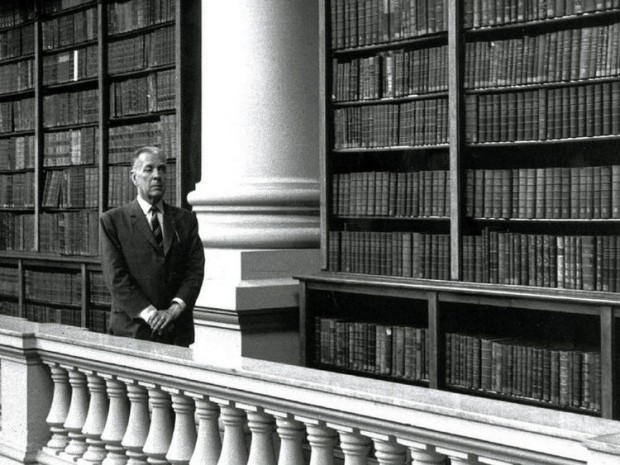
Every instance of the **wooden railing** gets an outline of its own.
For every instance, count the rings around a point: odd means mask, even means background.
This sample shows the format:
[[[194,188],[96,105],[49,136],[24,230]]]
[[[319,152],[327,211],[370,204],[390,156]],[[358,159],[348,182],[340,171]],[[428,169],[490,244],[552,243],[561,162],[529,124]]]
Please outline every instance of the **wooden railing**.
[[[209,354],[196,354],[190,350],[107,336],[55,325],[36,325],[16,318],[0,317],[1,401],[0,464],[157,465],[277,465],[384,464],[506,464],[603,465],[620,464],[620,422],[583,415],[514,404],[457,394],[249,359],[233,365],[209,363]]]

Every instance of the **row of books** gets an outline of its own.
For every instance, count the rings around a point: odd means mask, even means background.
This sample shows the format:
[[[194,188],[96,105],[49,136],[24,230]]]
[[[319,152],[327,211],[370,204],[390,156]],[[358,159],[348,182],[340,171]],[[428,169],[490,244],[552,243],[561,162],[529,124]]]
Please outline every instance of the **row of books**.
[[[54,323],[73,326],[81,326],[81,310],[75,309],[50,307],[45,305],[28,303],[24,305],[24,317],[29,321],[43,323]]]
[[[492,231],[485,228],[480,236],[463,236],[463,278],[468,281],[582,290],[612,292],[620,292],[620,274],[616,272],[616,266],[620,261],[620,238],[614,235],[570,235],[532,234]]]
[[[17,214],[5,212],[0,212],[0,250],[15,251],[23,251],[27,252],[34,251],[35,217],[33,214]]]
[[[332,48],[337,49],[369,45],[384,42],[429,34],[446,30],[448,9],[446,0],[332,0],[330,5],[331,37]]]
[[[175,62],[175,26],[163,27],[150,33],[115,41],[109,43],[108,54],[108,69],[110,73],[120,73],[145,69],[158,66],[170,64]]]
[[[411,172],[360,172],[335,174],[332,183],[332,207],[334,215],[345,216],[379,216],[402,217],[427,217],[434,216],[443,217],[449,215],[450,201],[449,172],[445,170],[431,170]]]
[[[34,59],[27,59],[14,63],[6,64],[0,67],[0,94],[16,92],[31,89],[34,87]]]
[[[16,26],[30,20],[34,17],[34,0],[3,0],[0,4],[0,28],[6,28]]]
[[[345,108],[336,108],[334,112],[334,136],[336,149],[359,148],[388,148],[402,146],[431,146],[448,143],[448,100],[444,98],[411,101],[411,102],[349,107]]]
[[[0,267],[0,295],[4,296],[17,297],[18,295],[18,279],[17,268],[11,267]]]
[[[130,2],[115,1],[108,4],[108,30],[110,34],[114,34],[126,32],[166,22],[175,20],[175,0],[135,0]]]
[[[43,107],[43,115],[44,127],[52,127],[68,125],[74,125],[98,121],[99,112],[98,99],[98,89],[89,90],[66,93],[48,95],[44,96]]]
[[[174,109],[176,104],[176,97],[175,86],[176,88],[175,69],[150,74],[145,77],[136,78],[112,83],[110,87],[110,115],[113,117],[121,117],[171,109]]]
[[[334,101],[351,101],[398,97],[422,94],[447,90],[448,67],[447,63],[447,46],[409,50],[398,49],[363,58],[353,58],[345,61],[334,59],[333,79],[332,88]]]
[[[108,205],[111,208],[120,206],[133,200],[136,198],[136,189],[129,175],[130,166],[116,166],[110,165],[109,170]],[[177,204],[176,188],[177,178],[175,175],[176,166],[176,162],[169,162],[167,166],[168,175],[166,177],[166,190],[164,194],[164,200],[169,203],[175,205]]]
[[[33,208],[35,204],[35,194],[34,190],[35,180],[35,174],[32,170],[27,172],[11,174],[0,174],[0,207],[7,208]]]
[[[562,30],[538,35],[526,36],[512,39],[482,42],[470,42],[466,43],[464,84],[466,88],[482,88],[577,80],[618,76],[620,72],[620,57],[619,51],[620,22],[609,25]]]
[[[110,311],[105,309],[93,308],[89,308],[88,317],[88,326],[89,330],[95,332],[105,334],[108,332],[109,321],[110,315]]]
[[[105,283],[103,275],[101,272],[97,272],[91,271],[89,274],[89,285],[90,301],[94,304],[105,306],[111,305],[111,296],[109,291]]]
[[[96,256],[99,252],[99,242],[98,238],[99,226],[99,216],[97,211],[83,210],[78,212],[45,213],[40,216],[40,230],[39,235],[41,252],[65,255],[75,255]]]
[[[25,131],[34,130],[34,118],[35,114],[34,107],[34,98],[26,98],[24,99],[4,102],[0,102],[0,133],[8,133],[16,131]]]
[[[471,142],[502,142],[562,139],[620,134],[620,81],[615,81],[590,85],[574,85],[556,88],[545,88],[532,91],[483,94],[469,94],[465,96],[466,115],[466,141]]]
[[[27,169],[33,169],[35,165],[35,138],[33,134],[26,136],[20,136],[16,137],[0,138],[0,163],[0,171],[7,171]]]
[[[477,28],[498,25],[542,20],[597,12],[616,9],[620,7],[618,0],[599,1],[595,0],[466,0],[464,4],[464,28]]]
[[[429,357],[427,329],[402,325],[388,325],[363,321],[324,317],[315,317],[315,362],[322,364],[351,370],[409,380],[421,381],[428,379]]]
[[[43,85],[47,85],[75,81],[96,77],[98,73],[98,50],[97,46],[90,46],[83,48],[74,50],[53,55],[47,55],[43,57]]]
[[[58,12],[67,9],[72,8],[90,3],[96,3],[92,0],[46,0],[41,6],[43,14],[50,14]]]
[[[148,146],[156,146],[162,149],[168,158],[176,158],[178,152],[176,134],[176,115],[162,115],[159,121],[139,124],[119,126],[114,126],[109,129],[109,163],[118,163],[129,162],[134,151],[141,147]]]
[[[446,333],[446,384],[449,386],[495,393],[515,397],[543,401],[555,406],[592,410],[597,412],[601,410],[601,359],[600,352],[559,343],[531,341],[526,339],[451,333]]]
[[[88,9],[50,19],[43,22],[42,27],[42,46],[43,50],[51,50],[80,43],[97,39],[98,27],[98,17],[97,8],[93,7]]]
[[[465,170],[465,214],[469,217],[485,218],[566,219],[599,219],[620,218],[620,165],[608,166],[529,168],[489,170]]]
[[[74,273],[64,273],[52,272],[48,270],[42,271],[38,271],[27,269],[24,270],[25,288],[25,297],[28,299],[45,300],[60,304],[81,304],[81,275]]]
[[[19,57],[25,55],[34,54],[34,26],[30,24],[23,27],[5,30],[0,32],[0,60],[2,60]],[[0,17],[0,22],[4,19],[1,15]]]
[[[349,231],[330,231],[328,241],[328,253],[329,259],[328,266],[330,271],[391,276],[399,276],[428,279],[450,279],[450,237],[446,234],[441,234],[397,232]]]
[[[0,314],[3,315],[18,317],[19,315],[19,307],[17,302],[10,301],[4,300],[5,301],[0,301]]]
[[[48,167],[89,164],[93,164],[97,161],[100,132],[99,128],[91,127],[75,129],[66,131],[48,132],[44,133],[44,151],[43,166]]]
[[[45,181],[42,202],[42,206],[48,208],[96,208],[98,205],[99,181],[99,169],[96,167],[75,166],[61,170],[49,170],[45,172]]]

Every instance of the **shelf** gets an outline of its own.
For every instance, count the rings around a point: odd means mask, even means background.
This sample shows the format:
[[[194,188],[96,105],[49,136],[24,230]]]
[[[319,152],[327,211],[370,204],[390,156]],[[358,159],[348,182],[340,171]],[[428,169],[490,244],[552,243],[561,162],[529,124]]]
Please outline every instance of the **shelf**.
[[[97,122],[87,122],[85,123],[81,123],[65,125],[53,126],[43,126],[44,132],[51,132],[64,131],[73,129],[77,129],[91,127],[98,127],[99,123]]]
[[[98,77],[94,77],[90,78],[86,78],[76,81],[69,81],[60,83],[48,84],[42,86],[43,91],[52,91],[49,93],[57,93],[63,91],[72,91],[81,89],[86,87],[89,88],[97,88],[98,82]]]
[[[32,172],[36,169],[33,167],[27,167],[25,168],[20,169],[4,170],[0,170],[0,174],[10,174],[8,175],[17,174],[21,174],[29,172]]]
[[[449,144],[436,144],[438,145],[416,146],[402,146],[367,148],[350,148],[332,149],[332,153],[364,153],[383,152],[408,151],[440,150],[449,148]]]
[[[446,42],[448,36],[447,31],[443,31],[430,34],[418,36],[386,42],[363,46],[335,49],[331,53],[336,56],[349,54],[369,52],[376,53],[397,48],[421,46],[427,46],[432,43],[437,42]]]
[[[108,41],[111,42],[135,36],[140,35],[160,29],[169,26],[173,26],[177,23],[173,20],[151,25],[141,28],[123,32],[110,34],[108,37]]]
[[[472,95],[501,93],[542,89],[553,88],[559,88],[579,86],[618,81],[620,80],[620,76],[613,76],[611,77],[585,78],[584,79],[567,81],[558,81],[542,83],[523,84],[517,85],[496,87],[492,87],[469,89],[465,89],[465,94],[472,94]]]
[[[74,13],[92,8],[97,6],[98,2],[97,0],[93,0],[93,1],[80,5],[68,8],[63,9],[48,13],[43,13],[41,16],[43,21]]]
[[[34,59],[34,53],[30,53],[28,54],[22,55],[14,57],[12,57],[0,60],[0,67],[4,65],[11,64],[18,62],[23,61],[30,59]]]
[[[24,90],[16,91],[0,94],[0,101],[11,100],[17,100],[26,97],[32,97],[36,94],[35,93],[34,89],[26,89]]]
[[[131,78],[141,77],[145,76],[161,71],[171,70],[176,68],[176,66],[173,62],[172,64],[161,65],[153,67],[136,70],[117,73],[113,73],[109,74],[109,78],[111,81],[120,80]]]
[[[360,106],[384,104],[400,103],[414,101],[441,98],[447,98],[448,94],[447,89],[446,91],[428,92],[430,93],[412,95],[397,97],[350,101],[333,101],[332,103],[335,108]]]
[[[33,206],[18,206],[12,207],[4,206],[0,206],[0,212],[15,213],[34,213],[35,207]]]
[[[33,19],[28,19],[28,20],[18,23],[15,24],[10,26],[0,27],[0,33],[2,33],[11,30],[34,24],[35,20]]]
[[[385,221],[396,221],[400,222],[417,221],[449,221],[451,217],[445,216],[413,216],[409,217],[401,216],[360,216],[338,215],[334,215],[335,219],[345,220],[360,221],[372,221],[376,220]]]
[[[60,54],[61,53],[71,51],[78,49],[85,48],[92,45],[98,45],[99,39],[92,39],[85,41],[81,42],[67,45],[51,49],[42,49],[42,55],[44,56]]]
[[[427,299],[429,293],[438,293],[440,302],[471,302],[473,297],[479,301],[493,302],[497,305],[517,308],[526,303],[538,302],[538,306],[541,310],[567,312],[572,310],[584,314],[599,314],[598,306],[609,306],[620,307],[620,293],[575,290],[571,289],[510,285],[422,279],[343,273],[321,272],[315,275],[294,277],[306,282],[309,289],[314,289],[388,296]],[[549,304],[562,303],[561,307],[555,308]],[[620,308],[615,308],[616,316],[620,316]]]
[[[578,218],[580,219],[572,218],[505,218],[497,218],[467,217],[467,220],[479,222],[521,223],[561,223],[578,224],[589,223],[614,224],[620,222],[620,218]]]
[[[172,115],[177,113],[175,109],[168,109],[155,112],[145,113],[137,115],[133,115],[120,117],[111,117],[110,122],[111,126],[118,126],[137,123],[156,121],[163,115]]]
[[[350,369],[333,365],[318,363],[313,363],[311,367],[316,369],[364,377],[411,385],[428,387],[428,380],[417,380],[400,377],[392,377],[388,375],[381,375],[369,372]]]
[[[56,308],[56,307],[64,309],[80,310],[81,306],[79,302],[77,303],[55,302],[48,299],[40,298],[36,298],[26,297],[24,304],[26,305],[30,304],[47,306]]]
[[[547,31],[568,28],[572,26],[597,25],[601,23],[601,20],[616,20],[620,18],[620,9],[610,10],[591,12],[575,15],[532,21],[524,21],[515,23],[487,26],[474,29],[464,29],[464,34],[467,39],[474,38],[486,38],[491,35],[495,37],[498,32],[511,33],[515,33],[519,35],[530,34],[539,30]]]
[[[34,135],[35,133],[34,129],[30,129],[32,130],[27,130],[17,131],[2,133],[0,131],[0,138],[4,138],[15,137],[25,136]]]
[[[38,252],[14,251],[6,251],[0,251],[0,263],[9,264],[15,264],[21,261],[24,265],[31,266],[37,266],[58,269],[59,264],[64,269],[79,270],[82,264],[86,264],[89,270],[97,271],[101,271],[100,261],[100,257],[86,256],[67,256]]]

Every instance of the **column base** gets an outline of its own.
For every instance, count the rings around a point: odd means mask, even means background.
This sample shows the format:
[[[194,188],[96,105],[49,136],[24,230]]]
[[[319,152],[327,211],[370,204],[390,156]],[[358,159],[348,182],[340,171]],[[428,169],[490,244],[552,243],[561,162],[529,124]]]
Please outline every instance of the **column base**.
[[[320,251],[315,249],[253,250],[237,250],[205,249],[206,262],[204,283],[194,311],[196,343],[192,346],[196,359],[211,363],[234,365],[240,363],[242,357],[249,357],[292,364],[300,364],[299,331],[299,283],[292,276],[319,271]]]

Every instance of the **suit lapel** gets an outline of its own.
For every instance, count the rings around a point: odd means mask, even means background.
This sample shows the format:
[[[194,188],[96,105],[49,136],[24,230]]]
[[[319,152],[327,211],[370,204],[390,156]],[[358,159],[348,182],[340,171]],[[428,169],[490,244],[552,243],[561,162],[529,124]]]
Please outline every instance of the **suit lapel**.
[[[139,205],[136,199],[130,204],[130,214],[132,221],[133,228],[148,242],[157,250],[159,248],[155,240],[155,238],[151,230],[147,219]]]
[[[164,255],[167,255],[176,236],[177,236],[175,220],[173,211],[169,207],[165,202],[164,205]]]

